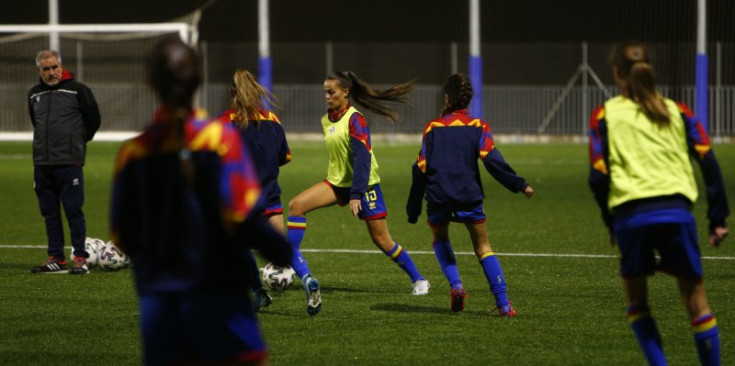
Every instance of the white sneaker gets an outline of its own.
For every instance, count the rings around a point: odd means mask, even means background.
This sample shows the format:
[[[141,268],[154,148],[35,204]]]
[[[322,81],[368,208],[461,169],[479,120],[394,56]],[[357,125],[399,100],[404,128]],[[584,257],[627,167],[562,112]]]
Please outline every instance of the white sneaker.
[[[320,311],[322,302],[320,292],[320,286],[317,280],[313,277],[309,275],[303,279],[303,287],[306,295],[307,307],[307,313],[311,316],[317,315]]]
[[[415,295],[427,295],[429,291],[430,287],[430,285],[428,281],[424,279],[420,280],[417,280],[417,281],[413,283],[413,289],[412,294]]]

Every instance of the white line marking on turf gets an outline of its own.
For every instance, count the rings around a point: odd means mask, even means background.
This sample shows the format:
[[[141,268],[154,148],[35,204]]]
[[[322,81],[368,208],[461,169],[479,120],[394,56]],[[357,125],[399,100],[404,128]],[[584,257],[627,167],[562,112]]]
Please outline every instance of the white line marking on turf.
[[[618,258],[618,255],[583,254],[575,254],[571,253],[567,254],[559,253],[495,253],[499,256],[516,257],[540,257],[563,258],[594,258],[607,259]],[[383,252],[378,250],[334,249],[301,249],[301,252],[310,253],[332,253],[355,254],[383,254]],[[0,249],[46,249],[46,246],[38,245],[4,245],[0,244]],[[701,259],[710,260],[735,260],[735,257],[725,256],[705,256]],[[410,251],[409,254],[426,255],[434,255],[434,251]],[[455,255],[474,255],[474,252],[455,252]]]

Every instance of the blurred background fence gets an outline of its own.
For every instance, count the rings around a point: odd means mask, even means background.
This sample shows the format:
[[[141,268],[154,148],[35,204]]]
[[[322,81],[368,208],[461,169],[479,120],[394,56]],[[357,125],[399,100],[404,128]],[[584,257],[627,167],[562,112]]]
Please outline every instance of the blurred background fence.
[[[320,132],[319,119],[325,112],[322,84],[325,75],[334,70],[352,70],[378,89],[410,79],[417,79],[417,89],[410,94],[411,107],[399,107],[402,121],[396,124],[367,113],[374,133],[420,133],[425,123],[437,116],[441,108],[440,86],[451,72],[466,72],[467,43],[326,43],[274,43],[272,47],[274,92],[279,102],[276,110],[288,132]],[[487,43],[482,45],[484,64],[483,110],[495,133],[511,134],[580,135],[586,134],[589,115],[594,108],[616,92],[607,61],[610,43],[520,43]],[[136,131],[146,124],[155,108],[155,99],[145,84],[143,60],[147,51],[159,36],[143,35],[133,39],[101,39],[61,34],[63,65],[92,89],[99,103],[103,118],[102,131]],[[29,88],[38,81],[34,61],[35,52],[48,47],[48,36],[15,35],[0,38],[0,132],[31,132],[26,99]],[[204,60],[205,80],[199,96],[199,103],[213,115],[228,107],[230,77],[237,67],[257,71],[257,44],[228,41],[219,42],[203,41],[198,44]],[[710,132],[714,136],[735,136],[735,53],[735,42],[714,42],[709,45],[710,62],[709,115]],[[655,52],[654,64],[662,93],[692,106],[694,102],[694,43],[648,43]]]

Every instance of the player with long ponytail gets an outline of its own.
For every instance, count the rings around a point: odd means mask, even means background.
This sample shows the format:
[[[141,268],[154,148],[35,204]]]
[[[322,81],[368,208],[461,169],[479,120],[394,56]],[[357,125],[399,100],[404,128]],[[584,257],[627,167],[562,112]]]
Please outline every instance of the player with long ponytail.
[[[467,109],[474,94],[470,81],[464,74],[454,74],[449,77],[442,90],[444,105],[439,118],[428,122],[424,128],[422,144],[417,160],[412,167],[413,179],[406,209],[409,223],[416,223],[421,212],[423,199],[427,200],[427,220],[433,235],[433,249],[450,287],[450,309],[454,312],[461,312],[465,307],[466,291],[460,277],[453,249],[449,237],[449,223],[453,221],[463,223],[469,231],[474,251],[483,270],[500,316],[507,317],[516,316],[516,311],[508,297],[506,282],[498,259],[488,241],[483,204],[484,196],[477,160],[481,160],[488,172],[498,181],[513,193],[521,192],[529,199],[534,193],[533,188],[508,165],[494,143],[489,124],[484,120],[470,116]]]
[[[352,105],[351,101],[366,109],[396,121],[399,115],[388,103],[406,103],[405,95],[413,89],[413,82],[402,83],[386,90],[375,90],[352,71],[343,71],[327,76],[324,82],[324,91],[328,109],[321,122],[329,155],[329,163],[326,179],[304,190],[289,202],[288,239],[293,249],[292,266],[302,280],[307,302],[307,312],[312,316],[318,314],[321,308],[320,284],[312,274],[300,250],[301,243],[307,228],[306,214],[314,210],[336,204],[349,206],[351,213],[365,222],[373,243],[397,264],[411,279],[414,295],[426,295],[429,290],[429,283],[418,271],[407,251],[392,239],[386,222],[387,210],[381,189],[377,161],[372,150],[369,126],[363,114]]]
[[[666,365],[661,338],[648,301],[647,277],[660,270],[676,277],[680,295],[687,311],[700,360],[703,365],[720,365],[719,332],[715,316],[709,306],[703,285],[700,249],[697,240],[697,226],[691,211],[698,195],[691,159],[699,163],[707,190],[710,246],[719,246],[728,234],[725,221],[729,211],[721,172],[705,129],[684,104],[678,104],[660,95],[656,89],[653,68],[645,46],[641,42],[631,41],[615,45],[611,59],[612,73],[622,94],[608,100],[593,112],[590,122],[590,167],[589,182],[611,237],[611,243],[621,251],[620,271],[623,281],[629,322],[649,365]]]

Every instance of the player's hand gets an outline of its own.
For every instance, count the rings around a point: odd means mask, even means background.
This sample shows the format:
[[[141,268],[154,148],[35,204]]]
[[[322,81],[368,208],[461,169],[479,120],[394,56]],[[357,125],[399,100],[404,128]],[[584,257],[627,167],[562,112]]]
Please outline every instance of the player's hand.
[[[710,233],[709,238],[709,245],[712,247],[719,247],[721,243],[722,243],[729,233],[729,230],[723,226],[719,226],[714,228],[713,232]]]
[[[529,185],[527,185],[523,192],[526,198],[529,199],[533,196],[534,192],[533,188]]]
[[[361,205],[361,201],[358,199],[351,199],[349,203],[350,209],[351,211],[354,216],[357,216],[360,211],[362,210]]]

